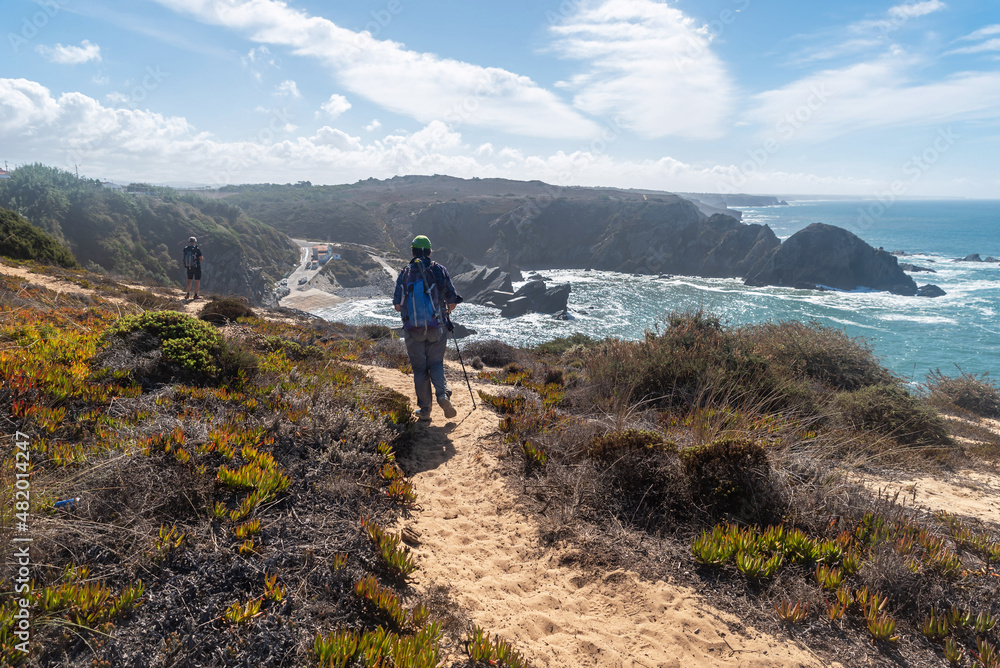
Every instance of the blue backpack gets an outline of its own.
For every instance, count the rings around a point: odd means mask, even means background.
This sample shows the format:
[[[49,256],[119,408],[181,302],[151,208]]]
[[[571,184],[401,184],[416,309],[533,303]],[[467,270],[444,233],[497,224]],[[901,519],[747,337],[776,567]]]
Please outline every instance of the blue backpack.
[[[403,303],[405,315],[404,326],[407,330],[422,329],[426,331],[431,328],[435,329],[441,326],[438,315],[437,302],[437,286],[432,280],[428,281],[425,269],[419,261],[414,261],[408,266]]]

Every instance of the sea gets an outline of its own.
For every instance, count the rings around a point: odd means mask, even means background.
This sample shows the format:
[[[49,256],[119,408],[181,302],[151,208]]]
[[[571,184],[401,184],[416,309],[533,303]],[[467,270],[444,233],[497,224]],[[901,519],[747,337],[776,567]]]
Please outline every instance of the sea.
[[[948,294],[936,298],[908,297],[870,291],[815,291],[776,287],[747,287],[738,279],[711,279],[682,276],[641,276],[611,272],[525,268],[525,276],[533,269],[554,284],[570,283],[571,291],[568,303],[572,320],[558,320],[536,313],[515,319],[502,319],[497,310],[470,304],[461,304],[452,317],[477,333],[459,343],[493,338],[518,346],[529,346],[578,332],[597,338],[641,339],[646,331],[663,327],[668,312],[702,309],[731,326],[770,321],[815,321],[867,341],[884,366],[908,383],[919,385],[933,369],[953,377],[960,371],[973,374],[1000,374],[1000,263],[954,261],[975,254],[1000,258],[1000,200],[789,200],[789,205],[741,208],[743,222],[767,224],[781,240],[816,221],[848,229],[872,246],[908,254],[898,260],[930,269],[936,273],[910,273],[918,285],[936,284]],[[325,319],[353,324],[376,323],[396,327],[400,319],[387,298],[352,301],[316,313]]]

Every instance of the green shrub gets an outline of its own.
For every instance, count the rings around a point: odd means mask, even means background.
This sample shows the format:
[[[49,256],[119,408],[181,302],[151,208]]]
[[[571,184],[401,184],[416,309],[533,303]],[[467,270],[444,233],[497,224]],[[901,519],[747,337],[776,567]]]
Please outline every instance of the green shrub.
[[[741,344],[739,337],[722,327],[717,319],[699,312],[668,314],[668,325],[664,331],[647,331],[643,340],[638,342],[607,340],[593,346],[586,351],[584,363],[590,375],[593,387],[599,395],[629,402],[647,399],[658,403],[687,405],[701,403],[713,398],[754,398],[764,401],[782,401],[785,396],[781,389],[787,384],[773,373],[766,361]]]
[[[612,460],[617,458],[624,453],[636,450],[640,450],[664,444],[664,439],[662,435],[656,432],[636,429],[627,429],[620,431],[616,431],[593,438],[587,449],[588,455],[595,459]]]
[[[388,326],[376,324],[365,324],[358,327],[358,335],[366,339],[375,340],[392,339],[395,335],[394,330]]]
[[[160,295],[146,290],[130,288],[125,288],[122,292],[122,297],[126,300],[136,305],[145,310],[160,310],[167,309],[176,304],[177,300],[173,298]]]
[[[278,336],[269,335],[265,337],[263,348],[269,352],[274,352],[282,349],[289,360],[301,360],[310,358],[317,359],[323,358],[324,354],[323,349],[313,345],[304,345],[294,341],[282,338]]]
[[[34,260],[44,264],[52,264],[73,269],[79,266],[72,252],[47,233],[34,226],[15,212],[0,208],[0,255],[20,260]]]
[[[106,329],[105,337],[117,336],[141,330],[158,338],[164,356],[189,372],[213,375],[219,371],[215,363],[222,346],[222,337],[209,325],[182,313],[167,311],[152,311],[140,315],[126,316]]]
[[[218,357],[219,379],[248,380],[255,376],[259,370],[259,359],[254,352],[237,343],[229,341],[223,341]]]
[[[630,403],[646,400],[663,405],[702,406],[721,401],[765,411],[794,409],[802,414],[817,414],[833,392],[894,383],[891,372],[880,366],[867,342],[847,337],[842,331],[812,323],[785,322],[727,328],[717,318],[700,311],[668,313],[664,330],[648,331],[642,341],[605,340],[584,350],[584,364],[597,396]]]
[[[842,419],[849,427],[859,430],[868,430],[891,437],[903,445],[945,445],[951,442],[947,435],[944,422],[934,410],[923,404],[901,387],[891,384],[881,384],[849,392],[838,393],[835,405]]]
[[[170,367],[184,375],[196,379],[225,381],[251,377],[257,370],[258,360],[252,353],[236,345],[227,343],[211,325],[188,315],[171,311],[152,311],[137,315],[127,316],[109,327],[105,332],[103,340],[108,345],[115,339],[127,338],[135,333],[141,332],[152,337],[158,345],[163,360]]]
[[[926,375],[926,384],[932,399],[940,403],[951,404],[980,416],[991,418],[1000,418],[1000,392],[995,384],[987,378],[988,372],[979,375],[962,372],[960,368],[958,377],[947,377],[938,369]]]
[[[465,346],[464,355],[470,358],[478,357],[484,365],[492,367],[503,367],[509,364],[517,361],[517,350],[508,344],[495,340],[488,340],[469,343]]]
[[[597,479],[597,487],[603,500],[600,504],[599,514],[610,513],[626,524],[647,531],[660,531],[669,526],[676,525],[678,518],[690,516],[692,508],[691,498],[676,450],[664,444],[661,437],[657,445],[653,433],[626,429],[620,442],[611,442],[614,436],[603,443],[606,447],[593,461],[600,474]]]
[[[198,317],[202,320],[218,324],[224,324],[228,322],[233,322],[242,317],[257,317],[244,298],[224,297],[213,297],[201,310]]]
[[[766,452],[761,445],[751,440],[734,438],[724,438],[682,451],[681,460],[695,501],[717,515],[726,514],[751,517],[758,514],[769,495],[770,467]]]
[[[873,385],[892,383],[893,379],[889,371],[880,364],[869,344],[863,339],[849,337],[841,330],[825,326],[815,321],[809,322],[788,321],[748,326],[742,331],[748,343],[759,354],[783,368],[783,373],[792,376],[804,376],[816,380],[833,389],[850,391]]]
[[[411,406],[408,397],[388,388],[375,387],[362,398],[358,397],[359,408],[372,410],[381,416],[386,418],[394,424],[401,425],[409,422],[411,415]]]
[[[587,335],[580,333],[575,333],[567,337],[561,337],[537,345],[532,349],[535,353],[543,355],[560,355],[576,346],[589,346],[597,343],[597,340]]]

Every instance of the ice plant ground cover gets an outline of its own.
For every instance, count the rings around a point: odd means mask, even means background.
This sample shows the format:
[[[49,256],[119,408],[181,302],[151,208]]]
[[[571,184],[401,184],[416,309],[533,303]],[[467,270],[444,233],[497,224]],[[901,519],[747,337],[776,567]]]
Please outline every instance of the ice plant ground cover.
[[[413,566],[397,541],[377,527],[417,499],[395,460],[396,448],[405,447],[410,413],[406,398],[375,386],[346,361],[373,349],[375,340],[330,326],[321,328],[251,319],[224,331],[188,315],[168,310],[149,312],[136,303],[112,303],[99,296],[61,296],[6,276],[0,286],[0,402],[30,446],[31,515],[23,530],[32,538],[31,639],[27,655],[17,649],[17,598],[6,593],[0,605],[0,664],[47,665],[65,658],[115,666],[138,659],[167,663],[181,659],[223,666],[234,661],[268,664],[277,657],[295,656],[298,664],[322,663],[312,644],[335,630],[389,633],[400,646],[420,645],[421,665],[437,665],[439,631],[420,604],[400,623],[369,603],[371,585],[397,599]],[[14,494],[17,462],[7,447],[3,463],[2,535],[5,546],[16,536]],[[80,499],[66,509],[55,504],[66,496]],[[11,593],[13,583],[5,576],[1,589]],[[362,518],[374,535],[366,538]]]
[[[394,525],[400,517],[421,512],[421,494],[405,455],[416,440],[407,397],[374,383],[357,363],[407,369],[402,343],[385,327],[352,327],[267,313],[201,321],[179,311],[180,301],[168,295],[115,287],[80,271],[74,278],[103,288],[58,296],[21,278],[0,278],[0,400],[30,453],[30,464],[4,449],[1,540],[31,536],[32,565],[31,652],[16,650],[17,600],[6,593],[0,604],[0,660],[14,665],[244,664],[449,666],[532,665],[521,638],[503,638],[480,624],[457,625],[462,608],[445,593],[418,596],[409,581],[421,571]],[[996,663],[1000,538],[996,526],[951,512],[928,513],[853,484],[851,474],[903,466],[928,471],[996,460],[1000,442],[967,408],[970,391],[991,407],[996,389],[986,378],[961,376],[959,393],[939,377],[930,379],[926,396],[908,390],[877,364],[864,344],[814,324],[792,323],[730,329],[703,313],[677,313],[639,343],[577,337],[530,352],[490,341],[466,348],[467,359],[489,364],[476,381],[498,431],[490,444],[526,508],[535,508],[543,545],[563,545],[584,569],[632,568],[649,579],[679,580],[745,619],[795,637],[829,659],[940,666],[942,661]],[[31,481],[30,513],[21,533],[14,495],[20,463]],[[2,592],[11,592],[16,561],[4,551]]]

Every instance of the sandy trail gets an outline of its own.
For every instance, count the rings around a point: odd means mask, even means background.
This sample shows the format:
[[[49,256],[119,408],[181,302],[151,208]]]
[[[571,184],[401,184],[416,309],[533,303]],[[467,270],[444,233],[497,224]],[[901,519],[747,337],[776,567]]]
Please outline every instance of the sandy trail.
[[[991,470],[963,469],[945,477],[941,475],[903,475],[892,478],[871,475],[861,478],[861,482],[874,491],[891,498],[898,493],[900,502],[930,512],[944,510],[950,513],[995,523],[1000,522],[1000,475]]]
[[[631,572],[620,570],[593,576],[561,565],[557,551],[540,549],[535,523],[517,508],[515,500],[505,487],[487,440],[496,432],[497,414],[481,407],[475,411],[458,365],[447,369],[458,417],[447,421],[436,405],[431,424],[420,426],[411,457],[401,464],[413,477],[420,508],[399,525],[417,530],[421,542],[413,551],[420,569],[410,579],[417,592],[429,593],[439,586],[448,586],[452,598],[477,625],[510,641],[535,666],[691,667],[706,666],[820,666],[824,663],[795,643],[744,627],[740,635],[729,630],[738,625],[736,617],[710,607],[694,590],[665,583],[643,581]],[[375,381],[413,398],[412,377],[393,370],[366,366]]]

